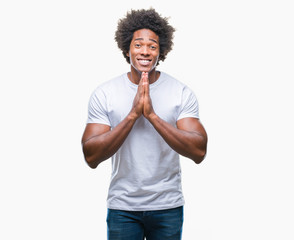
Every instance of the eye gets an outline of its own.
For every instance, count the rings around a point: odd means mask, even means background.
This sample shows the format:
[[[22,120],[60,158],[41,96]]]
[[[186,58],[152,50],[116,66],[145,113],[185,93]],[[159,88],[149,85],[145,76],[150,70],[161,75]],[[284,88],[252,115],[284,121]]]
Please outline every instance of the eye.
[[[136,43],[135,46],[136,48],[140,48],[142,46],[140,44]]]
[[[150,49],[155,50],[156,48],[157,47],[152,45],[151,44]]]

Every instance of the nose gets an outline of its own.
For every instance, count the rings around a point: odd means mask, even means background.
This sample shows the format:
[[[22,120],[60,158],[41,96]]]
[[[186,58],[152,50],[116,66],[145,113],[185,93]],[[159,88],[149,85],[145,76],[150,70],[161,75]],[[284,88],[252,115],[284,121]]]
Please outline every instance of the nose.
[[[149,51],[150,50],[148,46],[143,46],[141,49],[141,54],[144,55],[149,55],[150,54]]]

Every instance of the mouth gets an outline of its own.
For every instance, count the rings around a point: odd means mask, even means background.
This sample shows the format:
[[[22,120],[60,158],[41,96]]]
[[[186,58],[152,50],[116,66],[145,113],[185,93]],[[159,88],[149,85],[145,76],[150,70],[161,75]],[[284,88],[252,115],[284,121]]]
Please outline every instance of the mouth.
[[[137,59],[140,65],[144,66],[148,66],[151,62],[151,60],[149,59]]]

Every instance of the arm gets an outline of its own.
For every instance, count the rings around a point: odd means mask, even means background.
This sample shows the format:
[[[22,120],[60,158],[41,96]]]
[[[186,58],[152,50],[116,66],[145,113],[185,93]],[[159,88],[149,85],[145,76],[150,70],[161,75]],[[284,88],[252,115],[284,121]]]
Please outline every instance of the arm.
[[[125,140],[132,128],[137,119],[142,115],[144,90],[142,84],[141,80],[138,87],[137,93],[134,99],[132,108],[130,112],[123,121],[120,122],[116,127],[111,130],[111,127],[107,125],[95,123],[89,123],[86,127],[82,139],[82,144],[84,156],[86,161],[91,168],[95,168],[103,161],[109,158],[116,153]]]
[[[186,118],[180,119],[177,123],[177,129],[168,123],[161,119],[155,114],[147,120],[151,121],[150,122],[167,143],[170,147],[178,153],[193,160],[197,164],[201,163],[205,157],[206,153],[207,141],[207,136],[206,132],[199,119],[193,118]]]
[[[151,99],[149,93],[149,83],[148,78],[145,74],[143,83],[144,89],[144,103],[143,114],[149,121],[153,125],[156,130],[163,138],[170,147],[178,153],[193,160],[196,163],[201,163],[205,157],[206,153],[207,143],[207,136],[206,132],[199,119],[195,118],[184,118],[177,121],[177,128],[166,122],[156,115],[153,109]]]
[[[128,116],[111,131],[110,126],[102,124],[93,123],[87,124],[82,139],[82,144],[84,156],[86,161],[91,168],[95,168],[103,161],[111,157],[120,147],[128,135],[132,128],[135,122],[135,119]]]

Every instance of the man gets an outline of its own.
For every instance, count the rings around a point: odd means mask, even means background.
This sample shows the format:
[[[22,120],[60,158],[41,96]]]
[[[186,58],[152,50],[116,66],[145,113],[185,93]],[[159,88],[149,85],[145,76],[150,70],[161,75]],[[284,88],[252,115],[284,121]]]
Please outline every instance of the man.
[[[172,48],[172,43],[174,28],[169,25],[167,19],[161,17],[154,9],[130,11],[123,20],[119,21],[115,37],[119,47],[130,66],[131,71],[102,84],[95,90],[90,99],[88,120],[82,140],[83,150],[86,161],[91,168],[96,168],[102,161],[112,158],[112,173],[107,202],[108,206],[107,224],[108,228],[108,239],[114,240],[141,240],[145,238],[149,240],[159,239],[164,240],[181,239],[184,201],[181,188],[181,173],[179,159],[179,154],[191,159],[196,163],[200,163],[206,155],[207,136],[198,116],[198,105],[195,95],[187,86],[165,73],[156,70],[159,61],[164,60],[167,54]]]

